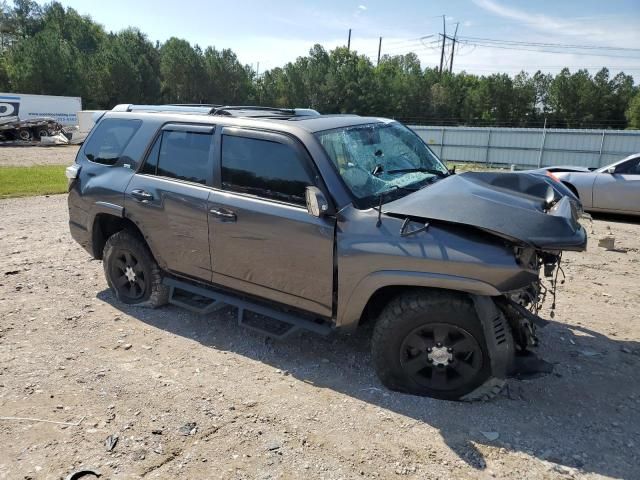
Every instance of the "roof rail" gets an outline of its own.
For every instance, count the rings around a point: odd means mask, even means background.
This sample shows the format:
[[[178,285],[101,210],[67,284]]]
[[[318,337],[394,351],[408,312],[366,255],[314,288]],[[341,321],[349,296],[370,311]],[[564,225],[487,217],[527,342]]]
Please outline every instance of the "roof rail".
[[[225,106],[213,104],[175,104],[153,105],[120,104],[113,107],[112,111],[119,112],[173,112],[212,115],[234,115],[252,117],[282,117],[286,118],[297,117],[317,116],[321,114],[314,109],[298,108],[293,109],[259,106],[233,106],[229,105]]]
[[[212,110],[211,115],[233,115],[232,111],[253,111],[267,114],[271,113],[284,116],[312,116],[321,115],[317,111],[312,109],[294,108],[293,109],[287,108],[268,107],[262,106],[242,106],[221,106]]]
[[[196,104],[186,105],[188,104],[180,105],[175,104],[155,105],[118,104],[111,111],[122,112],[131,112],[135,111],[148,112],[174,112],[198,114],[202,114],[206,115],[210,114],[215,110],[216,106],[210,105]]]
[[[166,104],[171,106],[188,107],[212,107],[218,108],[224,106],[221,104],[214,104],[194,103],[186,103],[182,104]]]

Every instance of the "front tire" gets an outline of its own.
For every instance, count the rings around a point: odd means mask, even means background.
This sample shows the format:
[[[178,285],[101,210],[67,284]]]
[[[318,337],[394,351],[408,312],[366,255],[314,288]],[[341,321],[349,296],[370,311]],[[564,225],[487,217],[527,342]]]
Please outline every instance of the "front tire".
[[[151,307],[156,308],[168,303],[169,289],[163,285],[161,271],[146,245],[139,236],[126,230],[122,230],[109,237],[105,245],[103,253],[103,265],[107,283],[118,300],[125,304]]]
[[[384,385],[389,389],[411,394],[450,400],[466,399],[491,379],[491,364],[481,322],[478,318],[472,300],[467,296],[443,291],[435,292],[416,291],[402,294],[391,301],[382,312],[374,328],[372,340],[372,354],[377,374]]]

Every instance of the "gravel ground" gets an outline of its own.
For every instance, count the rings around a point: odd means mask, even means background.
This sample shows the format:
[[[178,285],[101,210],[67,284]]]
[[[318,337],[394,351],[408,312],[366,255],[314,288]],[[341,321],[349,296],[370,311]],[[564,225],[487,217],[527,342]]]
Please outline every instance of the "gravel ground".
[[[605,217],[586,226],[592,233],[588,252],[565,254],[566,281],[559,293],[555,320],[541,332],[543,357],[557,365],[554,374],[534,380],[510,381],[509,389],[492,402],[468,404],[413,397],[384,390],[373,373],[368,348],[368,329],[349,336],[316,337],[305,333],[277,343],[236,326],[228,310],[202,317],[172,307],[150,310],[119,305],[107,289],[100,262],[94,261],[69,238],[65,195],[0,201],[0,259],[0,479],[59,478],[86,466],[109,478],[222,478],[235,479],[364,478],[467,479],[640,478],[640,297],[637,289],[640,282],[640,224]],[[618,251],[605,251],[597,246],[597,238],[609,232],[615,234]],[[109,435],[119,439],[110,452],[104,443]],[[5,417],[26,417],[32,420],[9,420]],[[63,425],[34,419],[78,424]]]
[[[58,164],[65,165],[69,165],[73,163],[78,150],[80,146],[74,145],[67,145],[63,146],[0,146],[0,167],[5,166],[22,166],[45,165],[54,165]]]

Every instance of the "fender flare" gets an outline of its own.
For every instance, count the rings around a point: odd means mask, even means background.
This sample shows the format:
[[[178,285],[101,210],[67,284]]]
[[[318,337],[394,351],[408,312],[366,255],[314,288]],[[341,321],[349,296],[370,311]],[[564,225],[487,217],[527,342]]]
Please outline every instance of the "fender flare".
[[[353,288],[350,296],[345,303],[339,305],[336,326],[346,329],[352,329],[356,328],[363,311],[369,300],[378,290],[384,287],[395,286],[420,287],[444,289],[463,292],[480,296],[497,296],[501,294],[494,286],[482,281],[475,279],[445,274],[435,273],[387,270],[370,273],[366,276]]]

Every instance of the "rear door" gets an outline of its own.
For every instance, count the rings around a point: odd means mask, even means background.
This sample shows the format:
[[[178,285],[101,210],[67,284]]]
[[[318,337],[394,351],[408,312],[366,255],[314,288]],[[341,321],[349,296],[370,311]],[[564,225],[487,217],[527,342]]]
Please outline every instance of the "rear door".
[[[612,174],[605,172],[598,174],[594,185],[593,196],[593,208],[611,211],[630,212],[640,212],[640,157],[636,157],[617,165],[614,173]]]
[[[226,127],[221,131],[218,172],[220,180],[209,196],[210,239],[214,282],[254,295],[296,307],[328,317],[332,316],[333,255],[335,219],[314,217],[307,212],[305,202],[305,189],[308,184],[322,188],[320,179],[305,149],[295,140],[281,134]]]
[[[176,273],[208,281],[211,277],[211,263],[209,249],[207,205],[213,174],[213,139],[214,127],[209,125],[169,124],[162,128],[149,151],[144,163],[129,183],[125,195],[125,214],[139,226],[161,267]]]

